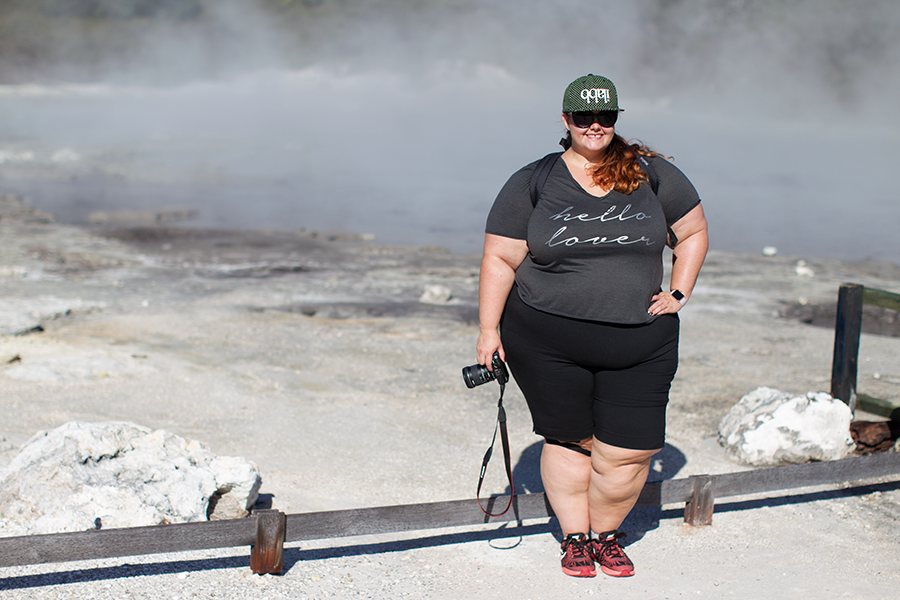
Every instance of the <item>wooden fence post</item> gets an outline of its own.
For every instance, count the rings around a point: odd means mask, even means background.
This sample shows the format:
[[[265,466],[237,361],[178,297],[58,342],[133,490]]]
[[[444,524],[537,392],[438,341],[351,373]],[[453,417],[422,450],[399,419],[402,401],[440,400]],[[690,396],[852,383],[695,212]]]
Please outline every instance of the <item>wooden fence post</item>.
[[[864,286],[855,284],[845,284],[840,286],[837,307],[831,389],[832,397],[842,399],[854,412],[856,407],[856,395],[858,356],[861,328]]]
[[[256,542],[251,549],[250,565],[253,573],[260,574],[281,574],[283,570],[283,548],[286,532],[286,515],[278,510],[260,510],[252,512],[257,520],[257,533]]]
[[[707,474],[691,477],[693,484],[693,489],[691,497],[686,503],[685,507],[684,522],[693,526],[698,526],[711,525],[714,505],[713,478]]]

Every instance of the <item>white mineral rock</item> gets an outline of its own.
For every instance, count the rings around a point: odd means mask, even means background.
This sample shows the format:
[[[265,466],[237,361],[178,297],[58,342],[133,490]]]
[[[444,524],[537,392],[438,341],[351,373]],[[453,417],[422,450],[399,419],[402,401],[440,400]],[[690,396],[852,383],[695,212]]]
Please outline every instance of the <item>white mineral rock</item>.
[[[424,288],[423,294],[419,297],[419,302],[430,304],[447,304],[450,300],[452,296],[451,290],[445,286],[439,285],[429,285]]]
[[[0,474],[0,531],[9,536],[83,530],[101,527],[118,528],[206,520],[210,518],[236,518],[245,516],[256,500],[261,481],[257,467],[244,459],[217,456],[199,443],[162,430],[156,431],[128,422],[85,423],[69,422],[51,431],[40,432],[23,445],[20,452]]]
[[[769,466],[806,462],[812,460],[834,460],[846,457],[855,446],[850,435],[851,411],[846,404],[824,392],[812,392],[798,396],[761,386],[743,397],[719,423],[719,443],[725,447],[726,455],[740,463],[757,466]]]
[[[813,277],[815,274],[814,270],[808,266],[804,260],[800,260],[796,263],[795,270],[796,275],[803,277]]]

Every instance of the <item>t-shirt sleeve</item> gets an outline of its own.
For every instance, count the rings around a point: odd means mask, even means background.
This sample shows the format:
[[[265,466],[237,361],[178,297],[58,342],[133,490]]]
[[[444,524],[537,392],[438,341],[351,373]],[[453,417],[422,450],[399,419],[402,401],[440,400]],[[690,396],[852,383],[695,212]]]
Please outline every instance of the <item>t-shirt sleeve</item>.
[[[535,167],[533,162],[513,174],[499,192],[489,213],[485,229],[486,233],[510,238],[523,240],[527,238],[528,223],[533,209],[530,196],[531,177]]]
[[[650,159],[659,180],[658,191],[657,195],[665,213],[667,225],[671,226],[683,217],[700,203],[700,198],[692,183],[677,167],[664,158],[656,156]]]

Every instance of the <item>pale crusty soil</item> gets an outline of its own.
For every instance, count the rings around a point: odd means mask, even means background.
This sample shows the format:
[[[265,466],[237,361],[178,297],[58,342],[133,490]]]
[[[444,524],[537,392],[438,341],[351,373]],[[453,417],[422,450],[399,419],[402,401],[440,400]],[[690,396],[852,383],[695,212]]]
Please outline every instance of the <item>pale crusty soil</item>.
[[[288,513],[472,498],[482,455],[489,442],[496,413],[496,385],[466,389],[459,370],[474,361],[478,256],[454,256],[438,249],[379,247],[340,233],[280,232],[216,232],[158,228],[90,230],[44,222],[40,215],[8,212],[0,220],[0,299],[29,299],[38,308],[60,298],[75,307],[67,314],[43,315],[40,331],[0,338],[0,468],[33,433],[71,421],[127,420],[201,441],[218,454],[243,456],[259,464],[263,475],[262,501]],[[900,588],[900,485],[887,479],[846,490],[838,486],[718,500],[713,527],[689,528],[682,523],[682,506],[636,510],[625,524],[627,549],[638,570],[633,578],[574,579],[559,572],[556,522],[527,522],[522,528],[490,526],[288,544],[285,575],[259,577],[249,572],[247,548],[0,569],[4,598],[461,598],[553,598],[604,595],[620,598],[888,598]],[[829,389],[833,331],[780,316],[796,306],[834,303],[840,282],[855,282],[900,293],[900,268],[882,262],[848,264],[805,257],[810,274],[798,275],[797,258],[711,252],[691,301],[682,312],[681,367],[672,392],[667,446],[656,463],[655,479],[745,469],[726,460],[715,440],[718,421],[742,395],[761,385],[799,393]],[[900,402],[900,339],[864,333],[860,353],[859,391]],[[513,386],[506,392],[518,492],[542,490],[537,465],[539,445],[520,394]],[[447,305],[426,305],[417,301],[426,285],[446,285],[454,295]],[[496,458],[487,481],[490,493],[503,493],[502,467]]]

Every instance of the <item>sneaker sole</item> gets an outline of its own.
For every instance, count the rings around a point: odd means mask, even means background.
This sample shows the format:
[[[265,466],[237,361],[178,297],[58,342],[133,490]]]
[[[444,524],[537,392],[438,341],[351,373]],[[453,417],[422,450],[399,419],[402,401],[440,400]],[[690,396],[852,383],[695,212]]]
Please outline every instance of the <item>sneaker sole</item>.
[[[588,570],[587,568],[579,570],[568,569],[563,566],[562,570],[564,574],[575,577],[596,577],[596,570],[594,569]]]
[[[626,577],[634,575],[634,570],[616,571],[609,569],[605,567],[601,566],[601,571],[607,575],[614,577]]]

